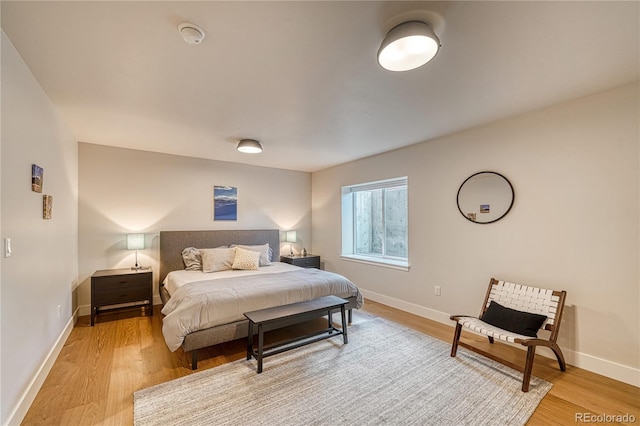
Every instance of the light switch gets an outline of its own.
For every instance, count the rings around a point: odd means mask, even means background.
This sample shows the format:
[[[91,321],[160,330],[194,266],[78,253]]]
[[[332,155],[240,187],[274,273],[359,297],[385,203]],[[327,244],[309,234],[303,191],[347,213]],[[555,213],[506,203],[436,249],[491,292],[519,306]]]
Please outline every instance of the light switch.
[[[10,257],[12,253],[11,244],[11,238],[5,238],[5,258],[6,258]]]

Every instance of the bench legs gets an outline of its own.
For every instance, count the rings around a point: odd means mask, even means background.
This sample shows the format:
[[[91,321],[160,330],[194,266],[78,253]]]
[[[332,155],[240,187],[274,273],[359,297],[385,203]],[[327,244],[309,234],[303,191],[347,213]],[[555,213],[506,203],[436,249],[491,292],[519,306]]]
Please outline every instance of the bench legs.
[[[247,348],[246,360],[250,360],[252,356],[253,331],[253,324],[250,320],[248,323]]]
[[[251,356],[253,337],[253,324],[250,320],[248,326],[247,349],[247,360],[251,360]],[[345,315],[346,311],[343,304],[341,308],[341,318],[343,326],[343,340],[346,345],[348,343],[347,330],[347,324]],[[198,361],[197,350],[195,349],[191,351],[191,370],[197,370]],[[258,367],[258,372],[262,372],[262,354],[259,354]],[[332,312],[329,310],[328,321],[328,328],[332,327]],[[348,322],[351,323],[353,316],[352,309],[348,309]],[[259,333],[259,339],[264,338],[262,334]],[[264,345],[259,344],[259,349]]]
[[[258,324],[258,344],[257,353],[255,354],[257,361],[257,373],[261,373],[263,369],[263,359],[264,337],[264,330],[262,324]],[[247,350],[246,359],[250,361],[254,354],[253,347],[253,321],[248,321]]]
[[[258,345],[256,358],[257,360],[257,372],[261,373],[263,369],[263,358],[264,336],[264,330],[262,324],[258,324]],[[249,360],[253,357],[253,321],[248,321],[247,350],[246,359]]]
[[[340,308],[341,319],[342,327],[343,341],[346,345],[348,342],[347,329],[347,325],[346,318],[347,320],[346,311],[343,304]],[[332,334],[335,330],[333,326],[333,313],[331,309],[330,309],[327,316],[328,322],[328,334]],[[352,310],[349,310],[349,315],[352,316]]]
[[[346,344],[348,343],[347,328],[347,323],[345,320],[345,306],[341,304],[341,317],[342,325],[343,343]],[[351,314],[351,310],[349,310],[350,315]]]
[[[264,339],[264,332],[262,324],[258,324],[258,346],[257,369],[257,373],[261,373],[263,369]]]
[[[250,361],[253,356],[257,361],[257,373],[262,373],[263,369],[263,358],[299,347],[321,340],[333,337],[342,333],[344,344],[348,344],[347,318],[345,306],[341,303],[340,311],[342,326],[341,330],[334,327],[333,322],[332,312],[335,306],[327,309],[327,329],[290,339],[284,342],[273,344],[265,348],[264,343],[264,334],[265,330],[263,321],[255,323],[249,318],[246,348],[247,347],[246,359]],[[258,333],[257,351],[253,349],[253,335],[254,325],[257,325]],[[267,323],[266,331],[273,330],[273,320]],[[275,318],[277,320],[282,318]]]

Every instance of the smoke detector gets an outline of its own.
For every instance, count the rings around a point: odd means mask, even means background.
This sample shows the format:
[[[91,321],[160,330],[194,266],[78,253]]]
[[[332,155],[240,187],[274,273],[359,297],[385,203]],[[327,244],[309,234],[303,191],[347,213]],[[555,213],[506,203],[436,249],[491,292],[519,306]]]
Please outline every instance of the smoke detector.
[[[194,24],[190,23],[183,23],[178,26],[178,29],[185,42],[189,44],[194,45],[200,44],[205,37],[205,32],[201,28]]]

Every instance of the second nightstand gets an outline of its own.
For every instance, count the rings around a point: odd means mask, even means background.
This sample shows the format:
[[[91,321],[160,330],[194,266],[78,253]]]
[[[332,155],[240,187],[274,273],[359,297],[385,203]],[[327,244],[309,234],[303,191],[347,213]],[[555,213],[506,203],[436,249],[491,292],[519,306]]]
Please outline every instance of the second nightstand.
[[[320,269],[320,256],[318,255],[309,254],[305,256],[298,255],[288,256],[281,256],[280,261],[286,263],[306,268],[315,268]]]
[[[116,269],[112,270],[99,270],[94,273],[91,278],[91,326],[93,326],[95,318],[102,306],[114,305],[137,302],[146,302],[146,309],[148,309],[148,315],[153,315],[152,271],[150,269],[146,270]]]

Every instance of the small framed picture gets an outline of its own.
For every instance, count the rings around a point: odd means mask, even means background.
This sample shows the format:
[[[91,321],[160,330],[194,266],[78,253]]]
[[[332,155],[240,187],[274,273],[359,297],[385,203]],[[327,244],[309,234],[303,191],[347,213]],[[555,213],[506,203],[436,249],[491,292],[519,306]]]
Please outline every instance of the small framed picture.
[[[32,191],[39,193],[43,192],[42,191],[43,183],[43,168],[35,164],[32,164]]]
[[[49,195],[43,195],[43,219],[51,219],[52,217],[52,201],[53,197]]]
[[[219,221],[237,221],[237,188],[228,186],[214,186],[214,220]]]
[[[490,205],[488,204],[484,204],[480,205],[480,213],[490,213]]]

